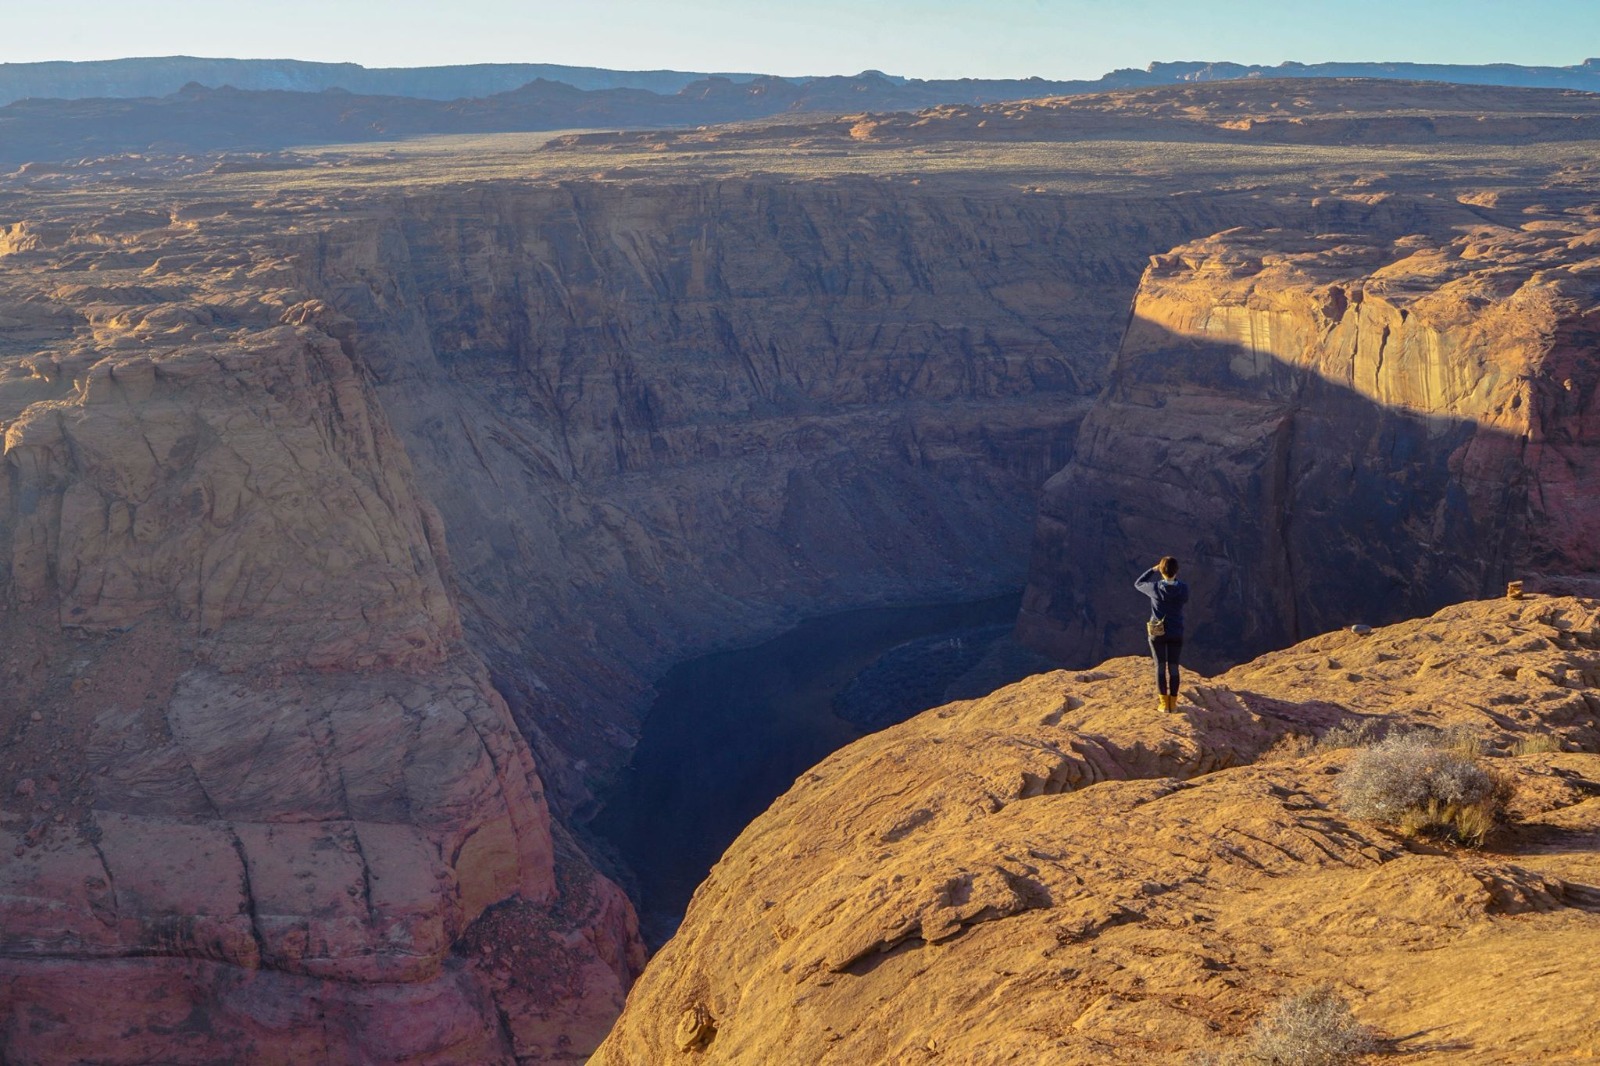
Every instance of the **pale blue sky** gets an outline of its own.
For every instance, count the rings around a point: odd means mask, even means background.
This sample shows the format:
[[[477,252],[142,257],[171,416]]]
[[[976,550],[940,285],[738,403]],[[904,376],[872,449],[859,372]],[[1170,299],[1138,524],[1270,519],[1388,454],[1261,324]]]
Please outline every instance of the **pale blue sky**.
[[[1123,0],[428,0],[0,0],[0,62],[180,54],[352,61],[369,66],[410,66],[482,62],[544,62],[632,69],[743,70],[790,75],[848,73],[870,68],[916,77],[1095,77],[1116,67],[1142,67],[1152,60],[1206,59],[1257,62],[1351,60],[1569,65],[1600,54],[1600,0]]]

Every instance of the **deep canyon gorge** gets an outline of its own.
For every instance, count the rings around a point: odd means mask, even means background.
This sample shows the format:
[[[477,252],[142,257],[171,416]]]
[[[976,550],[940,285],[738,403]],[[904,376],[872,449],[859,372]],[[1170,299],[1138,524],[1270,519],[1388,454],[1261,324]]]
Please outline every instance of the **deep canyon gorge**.
[[[1586,94],[1408,85],[1253,83],[731,128],[505,139],[235,160],[119,161],[14,175],[0,185],[0,725],[8,739],[0,774],[0,1057],[7,1061],[583,1061],[607,1035],[647,957],[621,870],[589,827],[637,745],[656,684],[674,663],[771,639],[805,619],[853,609],[981,600],[1024,587],[1017,639],[1076,671],[1140,649],[1130,577],[1168,550],[1194,573],[1198,664],[1211,672],[1357,622],[1386,624],[1499,591],[1514,576],[1547,591],[1593,591],[1599,514],[1600,177],[1588,132],[1600,109]],[[703,917],[663,957],[760,925],[781,941],[856,918],[848,942],[793,961],[819,983],[916,938],[936,945],[977,920],[1038,910],[1059,885],[999,862],[969,910],[841,890],[762,918],[741,912],[779,891],[749,871],[748,847],[714,874]],[[998,765],[1068,784],[1181,777],[1255,760],[1286,735],[1331,725],[1315,708],[1280,728],[1254,702],[1217,696],[1218,734],[1109,740],[1094,770]],[[647,980],[601,1061],[670,1062],[681,1008],[727,1015],[732,993],[703,959]],[[1498,868],[1478,880],[1533,911],[1572,894]],[[812,1062],[915,1049],[841,1042],[804,1022]],[[894,846],[946,818],[912,806],[872,832]],[[1088,892],[1079,926],[1118,925],[1129,894]],[[1584,699],[1540,718],[1592,752]],[[733,1061],[761,1061],[759,1027],[709,1046]],[[1026,715],[1090,698],[1035,679]],[[815,833],[805,775],[775,816]],[[1342,838],[1333,849],[1352,870],[1386,843]],[[1559,636],[1588,617],[1576,602],[1535,622]],[[1130,797],[1080,817],[1122,817],[1149,797]],[[885,927],[866,898],[919,917]]]

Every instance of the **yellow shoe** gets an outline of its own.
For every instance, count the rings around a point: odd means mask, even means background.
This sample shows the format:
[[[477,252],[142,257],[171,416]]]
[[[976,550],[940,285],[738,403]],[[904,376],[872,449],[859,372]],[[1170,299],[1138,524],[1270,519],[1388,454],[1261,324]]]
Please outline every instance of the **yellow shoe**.
[[[1177,709],[1177,704],[1178,696],[1175,694],[1163,697],[1165,711],[1171,713],[1175,713]]]
[[[1158,711],[1165,713],[1168,709],[1168,705],[1167,703],[1168,697],[1164,695],[1158,695]]]

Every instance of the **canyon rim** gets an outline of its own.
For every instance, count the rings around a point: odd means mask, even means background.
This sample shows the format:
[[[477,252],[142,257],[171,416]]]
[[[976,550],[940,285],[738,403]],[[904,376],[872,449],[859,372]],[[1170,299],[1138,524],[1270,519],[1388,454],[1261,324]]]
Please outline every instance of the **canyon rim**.
[[[131,149],[23,161],[0,181],[0,863],[0,1057],[9,1062],[407,1061],[598,1062],[1158,1061],[1221,1045],[1294,981],[1335,981],[1368,1020],[1445,1062],[1593,1055],[1593,978],[1580,971],[1597,935],[1596,602],[1600,344],[1600,101],[1575,90],[1260,78],[834,116],[797,112],[702,128],[548,134],[465,128],[444,139]],[[853,608],[980,600],[1023,589],[1016,638],[1069,668],[929,713],[831,755],[744,833],[697,894],[682,932],[647,966],[625,868],[588,827],[634,749],[655,683],[672,664]],[[1343,816],[1333,783],[1350,758],[1315,739],[1364,719],[1470,732],[1520,786],[1507,833],[1482,853],[1404,837]],[[1150,716],[1127,582],[1166,549],[1186,557],[1205,630],[1184,716]],[[1492,978],[1554,954],[1538,1006]],[[296,101],[235,89],[223,102],[280,110]],[[1486,601],[1514,577],[1529,581],[1529,601]],[[1437,969],[1471,977],[1441,997]]]

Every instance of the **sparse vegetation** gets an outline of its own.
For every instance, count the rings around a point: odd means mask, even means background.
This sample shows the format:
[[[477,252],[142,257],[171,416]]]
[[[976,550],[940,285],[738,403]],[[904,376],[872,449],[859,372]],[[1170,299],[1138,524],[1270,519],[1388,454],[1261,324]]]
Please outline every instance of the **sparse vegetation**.
[[[1191,1066],[1346,1066],[1383,1047],[1378,1031],[1357,1021],[1347,1001],[1328,985],[1320,985],[1281,1000],[1259,1019],[1240,1047],[1221,1052],[1204,1052],[1191,1057]]]
[[[1471,758],[1484,753],[1483,739],[1478,731],[1464,725],[1455,725],[1442,729],[1421,725],[1408,725],[1394,730],[1385,720],[1374,718],[1350,720],[1327,730],[1316,744],[1317,751],[1372,747],[1394,736],[1404,735],[1421,737],[1429,745]]]
[[[1395,825],[1407,834],[1439,835],[1473,846],[1480,845],[1500,821],[1513,789],[1509,778],[1481,766],[1474,754],[1480,749],[1477,738],[1450,732],[1438,733],[1411,732],[1392,735],[1360,752],[1340,779],[1340,795],[1348,812],[1357,817]]]
[[[1563,750],[1561,738],[1552,734],[1535,734],[1524,736],[1518,739],[1512,747],[1511,754],[1520,756],[1525,755],[1558,752]]]
[[[1474,758],[1484,753],[1485,747],[1482,735],[1476,730],[1464,725],[1453,725],[1441,731],[1434,743],[1443,750],[1468,758]]]
[[[1354,719],[1329,728],[1318,741],[1316,747],[1317,751],[1328,751],[1372,746],[1382,740],[1385,731],[1382,723],[1375,719]]]

